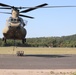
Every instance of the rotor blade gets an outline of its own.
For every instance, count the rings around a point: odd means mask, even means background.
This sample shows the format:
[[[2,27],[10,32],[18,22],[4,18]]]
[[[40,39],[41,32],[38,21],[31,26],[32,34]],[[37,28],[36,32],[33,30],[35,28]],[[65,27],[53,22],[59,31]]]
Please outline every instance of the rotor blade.
[[[10,14],[12,13],[6,12],[0,12],[1,13],[6,14]]]
[[[42,8],[65,8],[72,7],[76,7],[76,6],[46,6],[44,7],[39,7]],[[33,8],[35,7],[16,7],[14,8],[21,9],[26,9],[29,8],[27,9]],[[22,12],[22,11],[21,10],[21,12]]]
[[[76,7],[76,6],[47,6],[42,8],[60,8],[71,7]]]
[[[31,11],[44,6],[49,5],[46,3],[39,5],[28,9],[26,10],[21,11],[20,13],[23,13]]]
[[[0,3],[0,6],[8,7],[12,7],[12,6],[2,3]]]
[[[8,8],[0,7],[0,9],[10,9],[12,8]]]
[[[29,18],[34,19],[34,17],[24,15],[20,14],[18,15],[20,16]]]

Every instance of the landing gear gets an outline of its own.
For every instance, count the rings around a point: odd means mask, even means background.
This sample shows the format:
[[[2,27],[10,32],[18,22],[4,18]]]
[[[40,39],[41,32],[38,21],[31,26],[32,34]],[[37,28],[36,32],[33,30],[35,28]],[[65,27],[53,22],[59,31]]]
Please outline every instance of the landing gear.
[[[23,45],[26,41],[26,38],[24,39],[22,39],[22,40]]]
[[[6,42],[6,38],[3,37],[3,40],[5,44]]]

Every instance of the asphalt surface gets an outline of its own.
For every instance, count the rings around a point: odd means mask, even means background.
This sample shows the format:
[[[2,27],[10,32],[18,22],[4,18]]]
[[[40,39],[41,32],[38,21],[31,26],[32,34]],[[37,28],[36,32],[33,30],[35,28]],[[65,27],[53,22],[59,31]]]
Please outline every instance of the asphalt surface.
[[[76,55],[26,55],[22,56],[10,55],[0,55],[0,69],[76,69]]]

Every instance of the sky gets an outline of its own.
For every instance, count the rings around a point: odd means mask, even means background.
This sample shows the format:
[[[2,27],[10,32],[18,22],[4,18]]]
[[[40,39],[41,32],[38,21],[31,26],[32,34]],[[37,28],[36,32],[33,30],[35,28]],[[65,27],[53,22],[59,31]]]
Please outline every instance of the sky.
[[[28,21],[27,25],[25,27],[27,31],[27,35],[26,38],[39,37],[47,37],[62,36],[66,36],[76,34],[76,7],[72,8],[41,8],[31,11],[27,13],[23,13],[26,15],[29,15],[34,17],[36,19],[32,19],[24,18],[23,19]],[[47,3],[49,7],[50,6],[65,6],[72,5],[76,5],[76,0],[0,0],[0,3],[3,3],[14,6],[18,6],[31,7],[36,6],[40,4]],[[1,14],[1,13],[0,14],[0,38],[4,37],[3,36],[2,31],[5,26],[6,22],[6,19],[12,15]],[[6,10],[0,9],[0,12],[7,12],[11,12],[11,10]]]

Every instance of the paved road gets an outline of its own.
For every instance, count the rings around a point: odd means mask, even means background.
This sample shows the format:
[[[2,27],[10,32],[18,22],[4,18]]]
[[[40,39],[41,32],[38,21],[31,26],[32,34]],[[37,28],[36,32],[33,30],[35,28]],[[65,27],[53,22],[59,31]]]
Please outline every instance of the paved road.
[[[76,55],[25,55],[21,57],[20,56],[12,55],[0,55],[0,69],[76,69]]]

